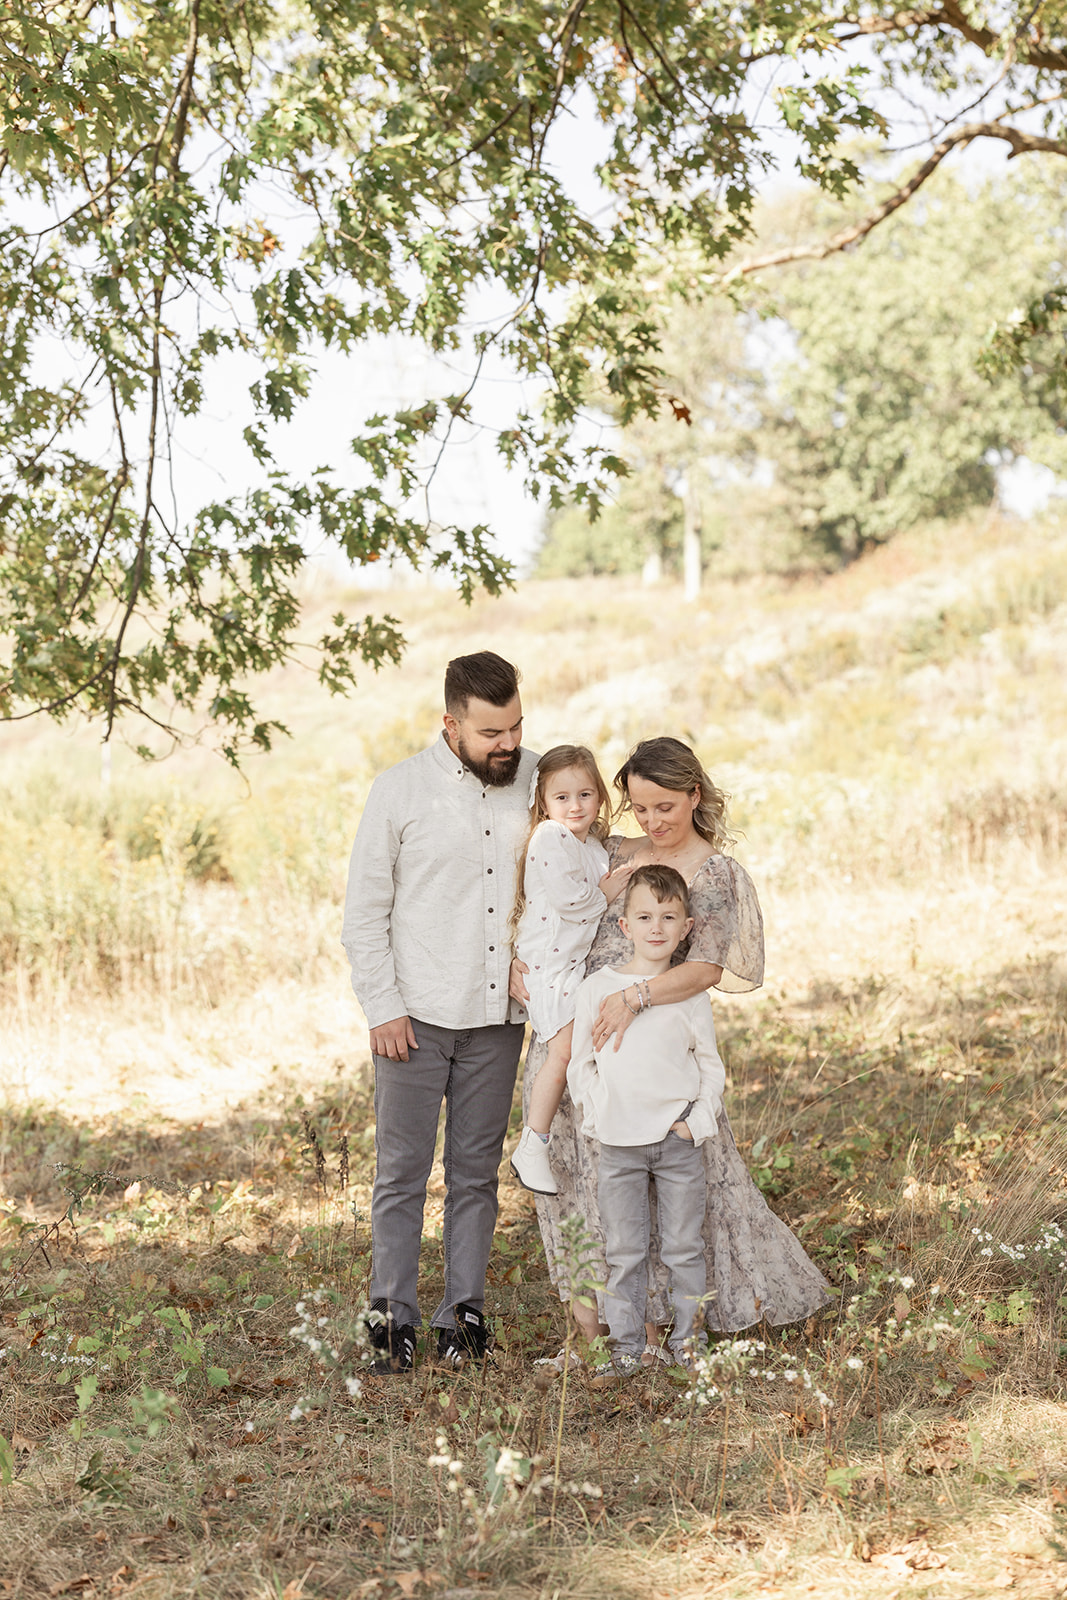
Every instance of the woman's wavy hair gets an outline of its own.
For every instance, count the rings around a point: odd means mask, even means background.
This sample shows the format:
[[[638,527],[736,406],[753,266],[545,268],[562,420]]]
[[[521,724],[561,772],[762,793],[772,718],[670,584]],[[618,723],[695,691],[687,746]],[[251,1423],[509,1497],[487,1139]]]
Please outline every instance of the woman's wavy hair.
[[[692,749],[681,741],[667,735],[643,741],[636,745],[613,780],[621,796],[616,814],[620,815],[632,809],[628,788],[629,778],[637,776],[668,790],[691,794],[698,789],[701,797],[693,812],[693,824],[699,835],[721,852],[737,841],[730,829],[727,814],[727,795],[714,784]]]
[[[561,745],[552,748],[540,758],[536,771],[536,785],[530,812],[530,823],[518,859],[515,896],[508,922],[509,937],[514,948],[520,923],[526,904],[524,877],[527,851],[534,831],[547,817],[545,798],[546,784],[552,776],[570,767],[586,772],[597,791],[599,803],[598,813],[590,829],[590,836],[602,841],[608,836],[611,807],[611,797],[592,753],[586,746]]]

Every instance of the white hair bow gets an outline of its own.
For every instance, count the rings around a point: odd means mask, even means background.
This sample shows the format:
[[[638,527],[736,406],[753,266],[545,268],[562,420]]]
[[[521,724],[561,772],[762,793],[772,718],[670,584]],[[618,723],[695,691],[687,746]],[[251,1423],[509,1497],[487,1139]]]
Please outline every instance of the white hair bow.
[[[528,797],[528,806],[531,811],[536,804],[539,778],[539,766],[535,766],[531,778]]]

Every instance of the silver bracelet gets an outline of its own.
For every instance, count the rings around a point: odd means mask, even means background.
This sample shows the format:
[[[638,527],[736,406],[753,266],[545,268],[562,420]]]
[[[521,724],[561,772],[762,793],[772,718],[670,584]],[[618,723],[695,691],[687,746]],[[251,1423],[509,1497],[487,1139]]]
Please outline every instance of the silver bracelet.
[[[630,1011],[632,1015],[637,1016],[643,1007],[640,1003],[636,1009],[628,1003],[625,988],[621,993],[621,997],[626,1008]],[[640,994],[638,990],[638,997],[640,1002]]]
[[[643,980],[644,988],[644,1004],[650,1009],[653,1004],[649,982],[647,979]]]

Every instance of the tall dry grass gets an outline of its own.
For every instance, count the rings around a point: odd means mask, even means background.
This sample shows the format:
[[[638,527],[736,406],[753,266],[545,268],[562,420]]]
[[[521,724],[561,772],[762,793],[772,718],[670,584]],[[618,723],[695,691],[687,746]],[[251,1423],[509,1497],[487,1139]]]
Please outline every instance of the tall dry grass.
[[[406,622],[412,646],[403,666],[370,678],[349,702],[319,702],[296,669],[266,686],[268,709],[291,725],[296,737],[275,756],[250,761],[247,786],[195,753],[146,770],[120,749],[106,790],[94,771],[90,737],[0,740],[0,959],[4,989],[82,999],[97,995],[208,1004],[276,982],[313,983],[337,973],[336,926],[349,843],[372,774],[424,745],[438,727],[438,683],[447,656],[473,643],[499,647],[523,666],[529,743],[587,740],[611,772],[635,738],[667,728],[692,741],[731,794],[744,855],[766,892],[804,894],[821,881],[851,891],[894,883],[906,889],[1057,880],[1067,825],[1067,534],[1057,526],[986,523],[914,534],[825,583],[714,585],[686,612],[673,593],[622,582],[524,584],[498,602],[478,600],[470,615],[435,591],[407,591],[388,599]],[[308,604],[334,607],[338,596],[318,594]]]

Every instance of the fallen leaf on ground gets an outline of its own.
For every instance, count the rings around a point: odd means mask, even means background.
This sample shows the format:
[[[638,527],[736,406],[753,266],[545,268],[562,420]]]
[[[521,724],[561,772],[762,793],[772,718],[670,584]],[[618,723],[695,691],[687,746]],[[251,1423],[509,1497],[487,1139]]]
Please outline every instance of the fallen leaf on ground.
[[[389,1578],[401,1591],[406,1598],[414,1595],[416,1590],[419,1586],[424,1585],[429,1588],[440,1581],[442,1575],[438,1572],[430,1570],[415,1569],[410,1571],[389,1573]]]
[[[893,1549],[870,1556],[870,1564],[888,1572],[895,1577],[909,1577],[913,1572],[935,1570],[947,1566],[946,1558],[935,1551],[922,1539],[913,1539]]]
[[[891,1553],[887,1552],[871,1556],[870,1565],[885,1571],[894,1577],[903,1578],[910,1576],[912,1570],[909,1566],[905,1557],[899,1553]]]

